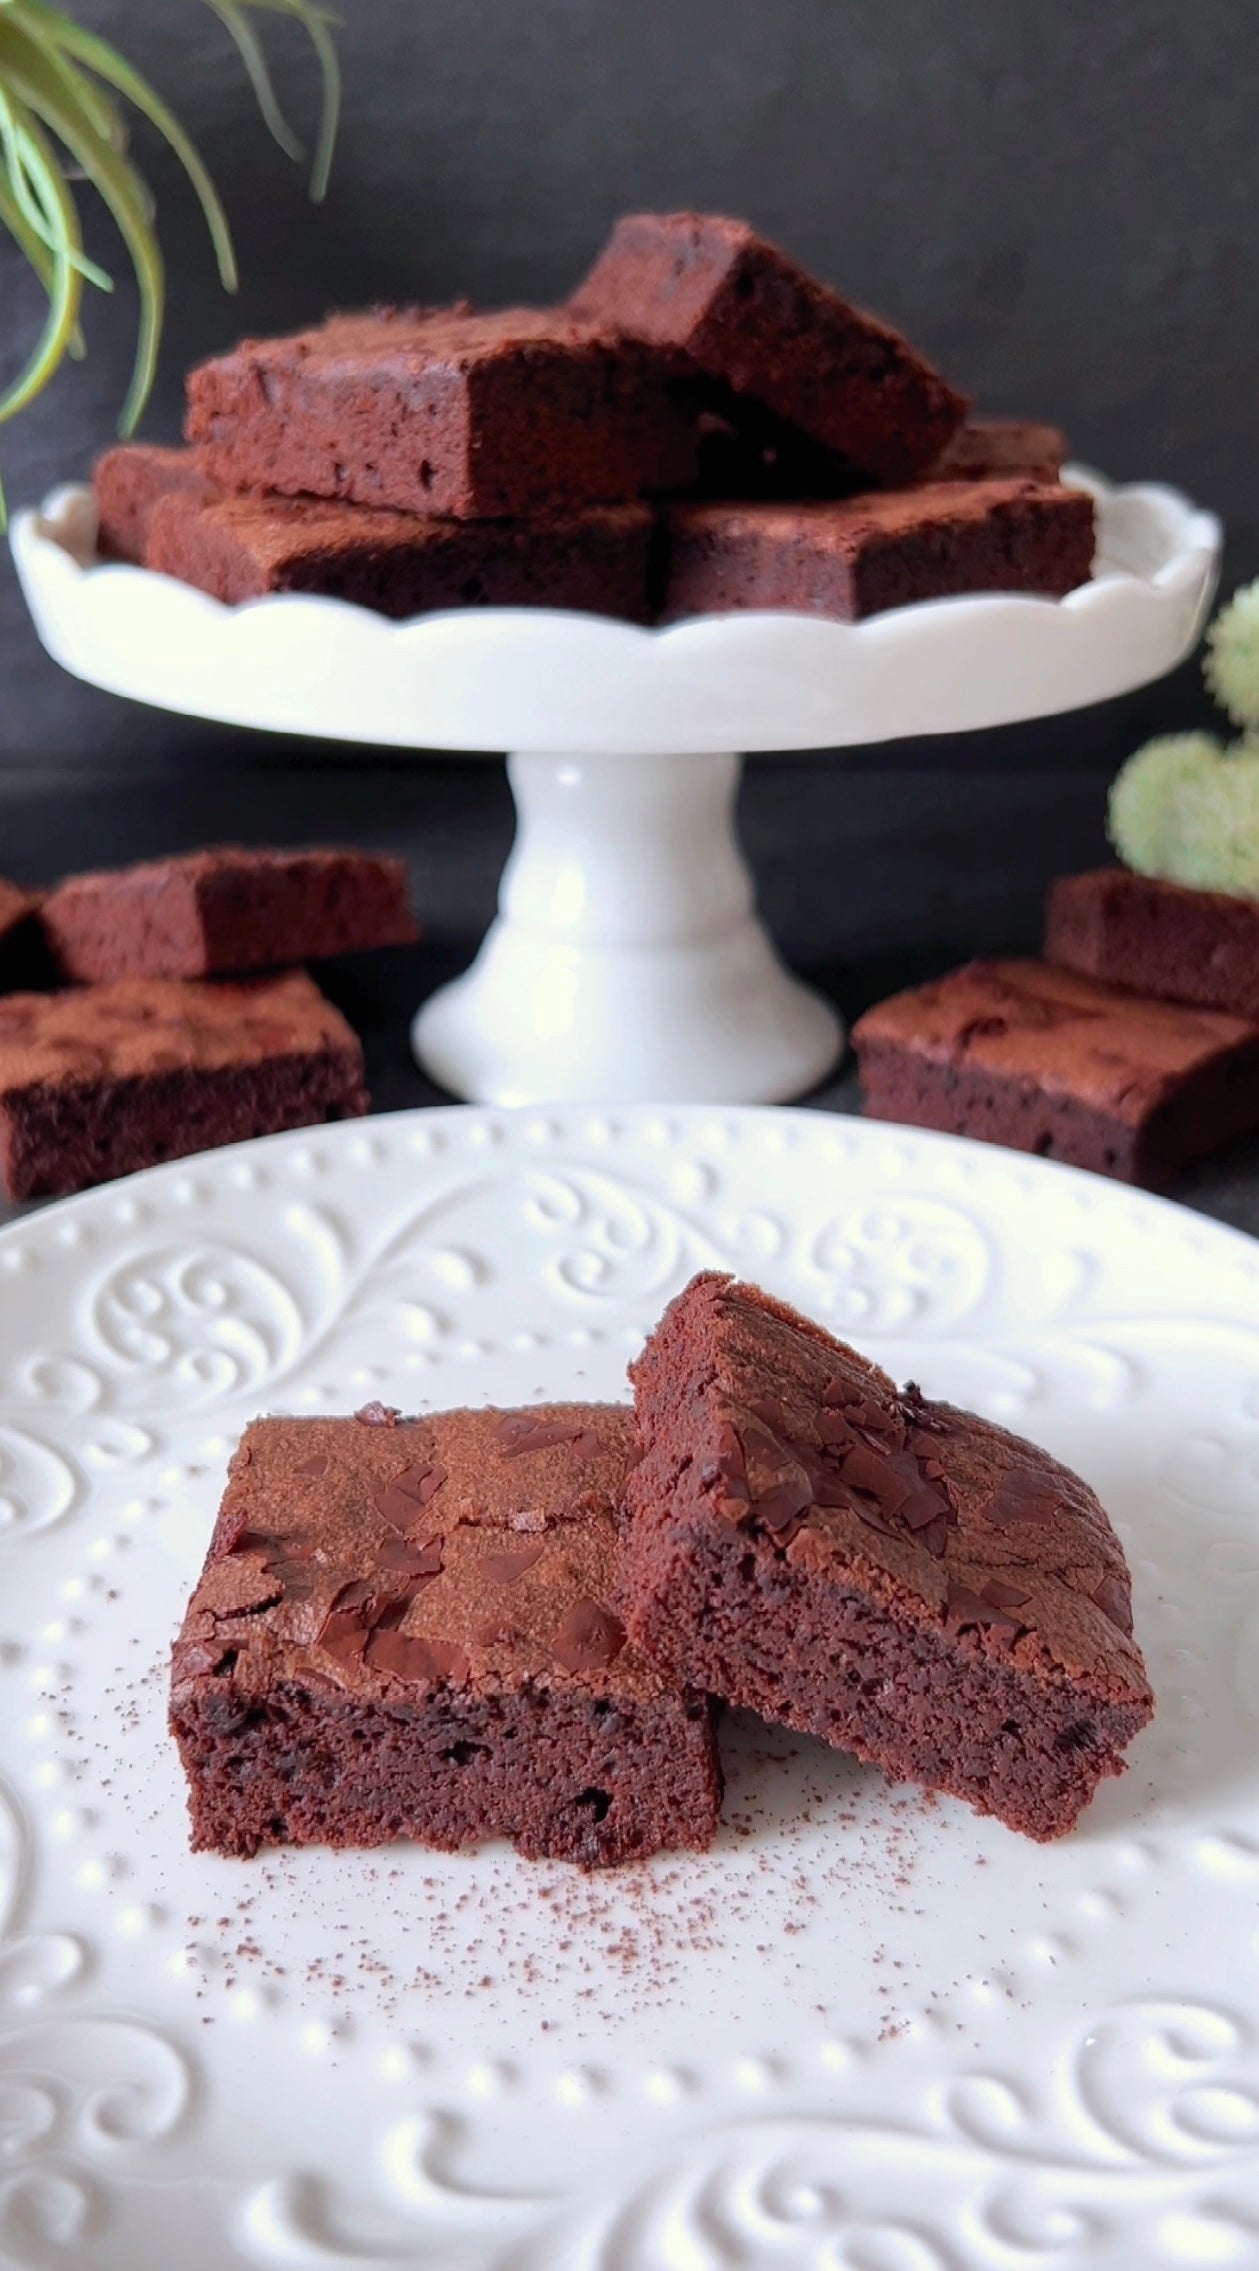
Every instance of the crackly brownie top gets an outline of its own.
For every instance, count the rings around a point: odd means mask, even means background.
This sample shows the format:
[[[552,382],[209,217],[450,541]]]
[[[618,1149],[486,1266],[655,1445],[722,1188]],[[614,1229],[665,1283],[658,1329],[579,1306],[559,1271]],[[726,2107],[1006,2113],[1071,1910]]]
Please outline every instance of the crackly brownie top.
[[[854,1030],[854,1045],[892,1044],[939,1065],[959,1065],[1004,1079],[1029,1080],[1048,1093],[1070,1096],[1128,1126],[1138,1126],[1188,1077],[1222,1051],[1259,1037],[1259,1029],[1227,1012],[1172,1005],[1128,993],[1056,965],[1031,961],[974,961],[936,982],[895,996],[866,1012]]]
[[[18,887],[0,877],[0,941],[34,911],[38,903],[36,896],[25,892]]]
[[[658,1330],[659,1348],[632,1367],[649,1457],[655,1410],[642,1404],[647,1373],[656,1389],[665,1369],[696,1385],[681,1401],[682,1425],[693,1441],[697,1488],[713,1511],[771,1538],[794,1567],[851,1578],[865,1569],[875,1592],[959,1633],[968,1628],[1015,1666],[1065,1671],[1110,1694],[1149,1694],[1142,1659],[1132,1636],[1130,1577],[1121,1547],[1093,1490],[1047,1453],[971,1414],[905,1390],[855,1351],[758,1289],[704,1273],[674,1302]]]
[[[17,994],[0,998],[0,1098],[42,1084],[152,1075],[177,1070],[211,1071],[278,1056],[360,1046],[347,1023],[304,973],[294,972],[274,978],[230,983],[137,978],[50,994]]]
[[[549,511],[528,523],[461,520],[321,498],[241,495],[217,496],[209,501],[185,495],[164,500],[153,528],[166,539],[190,524],[239,542],[256,562],[277,566],[302,558],[401,552],[409,557],[424,549],[439,552],[453,547],[491,557],[517,549],[523,530],[528,538],[578,544],[590,536],[642,537],[654,523],[651,506],[640,502],[623,502]]]
[[[205,1567],[174,1650],[174,1679],[215,1674],[251,1694],[291,1679],[371,1700],[413,1697],[437,1684],[493,1692],[521,1686],[576,1687],[597,1695],[654,1698],[668,1686],[628,1641],[614,1608],[620,1559],[617,1518],[635,1442],[629,1407],[553,1403],[509,1412],[487,1407],[406,1420],[376,1404],[349,1418],[265,1418],[250,1425],[236,1454]]]
[[[84,871],[62,880],[47,901],[51,919],[80,900],[104,895],[128,900],[152,897],[175,885],[186,884],[193,887],[222,875],[263,883],[307,878],[321,882],[330,872],[350,869],[365,875],[378,875],[393,882],[406,876],[402,860],[359,850],[324,846],[283,849],[223,845],[166,857],[116,870]],[[243,499],[238,502],[247,507],[255,501]]]
[[[462,374],[489,362],[500,362],[543,351],[580,356],[612,356],[637,368],[647,360],[642,349],[624,341],[605,323],[565,309],[513,307],[480,313],[462,304],[446,309],[378,309],[363,313],[334,314],[317,326],[283,338],[245,338],[233,351],[202,368],[228,369],[239,362],[265,373],[304,370],[322,377],[356,376],[384,370],[400,376],[438,370]]]
[[[808,544],[809,548],[849,554],[881,536],[893,538],[939,527],[981,526],[1022,503],[1057,504],[1070,497],[1084,510],[1092,510],[1083,492],[1070,491],[1058,484],[1019,476],[1006,479],[931,480],[917,487],[883,491],[871,490],[839,499],[736,502],[685,501],[671,508],[671,519],[686,533],[710,531],[725,537]]]

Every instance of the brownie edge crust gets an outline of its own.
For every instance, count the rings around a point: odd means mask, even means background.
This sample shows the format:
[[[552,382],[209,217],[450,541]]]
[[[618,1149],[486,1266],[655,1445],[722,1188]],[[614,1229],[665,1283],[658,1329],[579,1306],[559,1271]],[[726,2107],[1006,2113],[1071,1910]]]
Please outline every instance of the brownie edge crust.
[[[1094,1493],[1048,1455],[974,1416],[897,1389],[873,1364],[755,1288],[704,1274],[675,1300],[632,1370],[642,1457],[628,1478],[624,1610],[631,1636],[673,1675],[880,1765],[890,1777],[950,1793],[1039,1840],[1067,1832],[1104,1777],[1123,1771],[1122,1751],[1151,1716],[1153,1700],[1131,1629],[1129,1579],[1121,1548]]]

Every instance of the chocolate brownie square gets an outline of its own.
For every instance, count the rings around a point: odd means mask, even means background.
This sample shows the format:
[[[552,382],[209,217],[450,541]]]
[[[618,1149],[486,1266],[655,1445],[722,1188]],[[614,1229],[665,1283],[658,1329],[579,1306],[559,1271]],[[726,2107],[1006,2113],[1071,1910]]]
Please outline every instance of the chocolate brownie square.
[[[277,491],[460,518],[514,518],[636,498],[683,484],[695,470],[692,422],[674,400],[660,356],[566,310],[509,309],[489,314],[388,311],[330,318],[321,326],[286,339],[248,340],[189,374],[186,431],[206,475],[227,489]]]
[[[505,1835],[526,1858],[558,1857],[588,1868],[641,1859],[663,1847],[705,1848],[716,1829],[721,1791],[708,1699],[671,1682],[629,1642],[615,1607],[622,1561],[618,1520],[633,1443],[632,1413],[621,1407],[557,1403],[518,1411],[464,1410],[405,1420],[375,1404],[352,1419],[258,1419],[236,1455],[202,1575],[173,1649],[171,1722],[188,1776],[193,1847],[244,1855],[280,1841],[361,1847],[407,1836],[449,1850]]]
[[[1059,880],[1050,887],[1044,945],[1047,959],[1104,982],[1168,1000],[1226,1011],[1259,1023],[1259,902],[1221,893],[1195,889],[1113,867]]]
[[[968,404],[900,333],[820,283],[744,223],[724,217],[686,213],[624,216],[569,303],[576,311],[682,360],[720,390],[713,403],[736,422],[763,409],[880,481],[905,482],[927,472],[963,419]]]
[[[950,1131],[1051,1157],[1150,1188],[1163,1189],[1186,1163],[1259,1125],[1259,1025],[1221,1012],[1175,1006],[1118,990],[1066,969],[1034,961],[978,961],[930,985],[904,992],[866,1012],[853,1030],[867,1114]]]
[[[0,1185],[10,1199],[62,1196],[157,1163],[252,1137],[359,1115],[368,1110],[361,1046],[347,1024],[302,972],[262,981],[214,985],[142,978],[52,994],[17,994],[0,999]]]
[[[1026,481],[970,480],[875,492],[827,503],[680,503],[668,508],[669,544],[663,613],[665,621],[740,610],[780,610],[854,620],[922,600],[996,590],[1060,597],[1089,578],[1095,545],[1093,501],[1082,492]]]
[[[953,437],[925,478],[935,481],[983,480],[1022,477],[1045,483],[1057,483],[1067,451],[1066,438],[1058,428],[1041,422],[995,418],[977,418],[967,421]]]
[[[644,504],[613,505],[525,520],[464,520],[395,512],[327,501],[231,496],[209,503],[182,494],[162,500],[152,518],[146,563],[233,605],[272,593],[309,592],[342,599],[400,620],[433,610],[473,606],[544,607],[591,612],[640,623],[650,619],[649,574],[653,537],[652,509]]]
[[[65,978],[91,982],[143,977],[176,979],[244,972],[414,941],[418,935],[405,862],[352,849],[314,848],[289,851],[228,846],[158,860],[122,870],[85,873],[65,879],[45,901],[45,930]]]
[[[892,1778],[950,1793],[1039,1840],[1064,1834],[1152,1714],[1153,1699],[1132,1630],[1129,1575],[1121,1547],[1093,1491],[1051,1456],[978,1417],[895,1386],[873,1363],[758,1289],[706,1272],[673,1302],[632,1369],[642,1458],[628,1478],[624,1600],[630,1634],[669,1673],[876,1764]]]
[[[134,564],[145,563],[148,537],[154,509],[163,498],[174,493],[207,502],[217,494],[213,484],[204,475],[190,450],[143,444],[121,444],[100,456],[92,473],[98,516],[97,549],[103,558]]]

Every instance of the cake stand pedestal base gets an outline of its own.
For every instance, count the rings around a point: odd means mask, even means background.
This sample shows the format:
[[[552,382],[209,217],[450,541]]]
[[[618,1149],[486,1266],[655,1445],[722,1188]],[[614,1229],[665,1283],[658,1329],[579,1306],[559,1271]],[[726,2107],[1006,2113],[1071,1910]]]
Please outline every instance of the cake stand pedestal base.
[[[756,913],[753,884],[734,831],[734,806],[741,760],[730,753],[571,756],[529,751],[507,760],[518,816],[518,835],[502,881],[499,913],[471,970],[426,1002],[412,1027],[415,1056],[429,1076],[456,1094],[483,1103],[518,1105],[548,1100],[766,1102],[798,1096],[826,1076],[843,1048],[843,1026],[827,1003],[787,973]]]

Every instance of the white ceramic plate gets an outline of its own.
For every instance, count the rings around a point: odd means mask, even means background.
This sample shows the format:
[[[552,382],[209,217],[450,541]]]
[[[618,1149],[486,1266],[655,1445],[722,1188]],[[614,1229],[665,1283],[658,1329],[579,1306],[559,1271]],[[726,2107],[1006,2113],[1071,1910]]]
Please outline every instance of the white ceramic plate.
[[[506,1115],[452,1109],[285,1137],[165,1169],[18,1222],[0,1236],[0,1744],[0,2260],[40,2271],[312,2271],[441,2265],[464,2271],[948,2271],[1254,2264],[1259,2252],[1259,1247],[1174,1208],[1059,1168],[942,1138],[800,1113],[567,1109]],[[905,1374],[1027,1431],[1083,1470],[1111,1505],[1134,1566],[1138,1626],[1161,1702],[1157,1719],[1069,1841],[1042,1850],[948,1802],[932,1806],[831,1752],[746,1724],[728,1732],[731,1791],[718,1850],[596,1880],[487,1848],[478,1855],[282,1853],[244,1864],[188,1855],[178,1766],[164,1730],[165,1652],[210,1526],[228,1446],[255,1411],[618,1393],[627,1359],[671,1292],[706,1263],[754,1274]]]
[[[1069,475],[1096,495],[1100,548],[1095,578],[1060,602],[992,593],[907,606],[854,625],[774,613],[704,617],[660,631],[556,610],[460,609],[395,623],[338,600],[291,594],[230,608],[168,577],[95,559],[95,511],[89,490],[64,487],[13,523],[14,560],[41,639],[61,665],[92,683],[159,707],[260,728],[368,743],[579,754],[769,751],[870,742],[906,735],[976,729],[1105,700],[1169,671],[1195,644],[1215,586],[1220,546],[1219,521],[1158,483],[1119,487],[1076,467]]]

